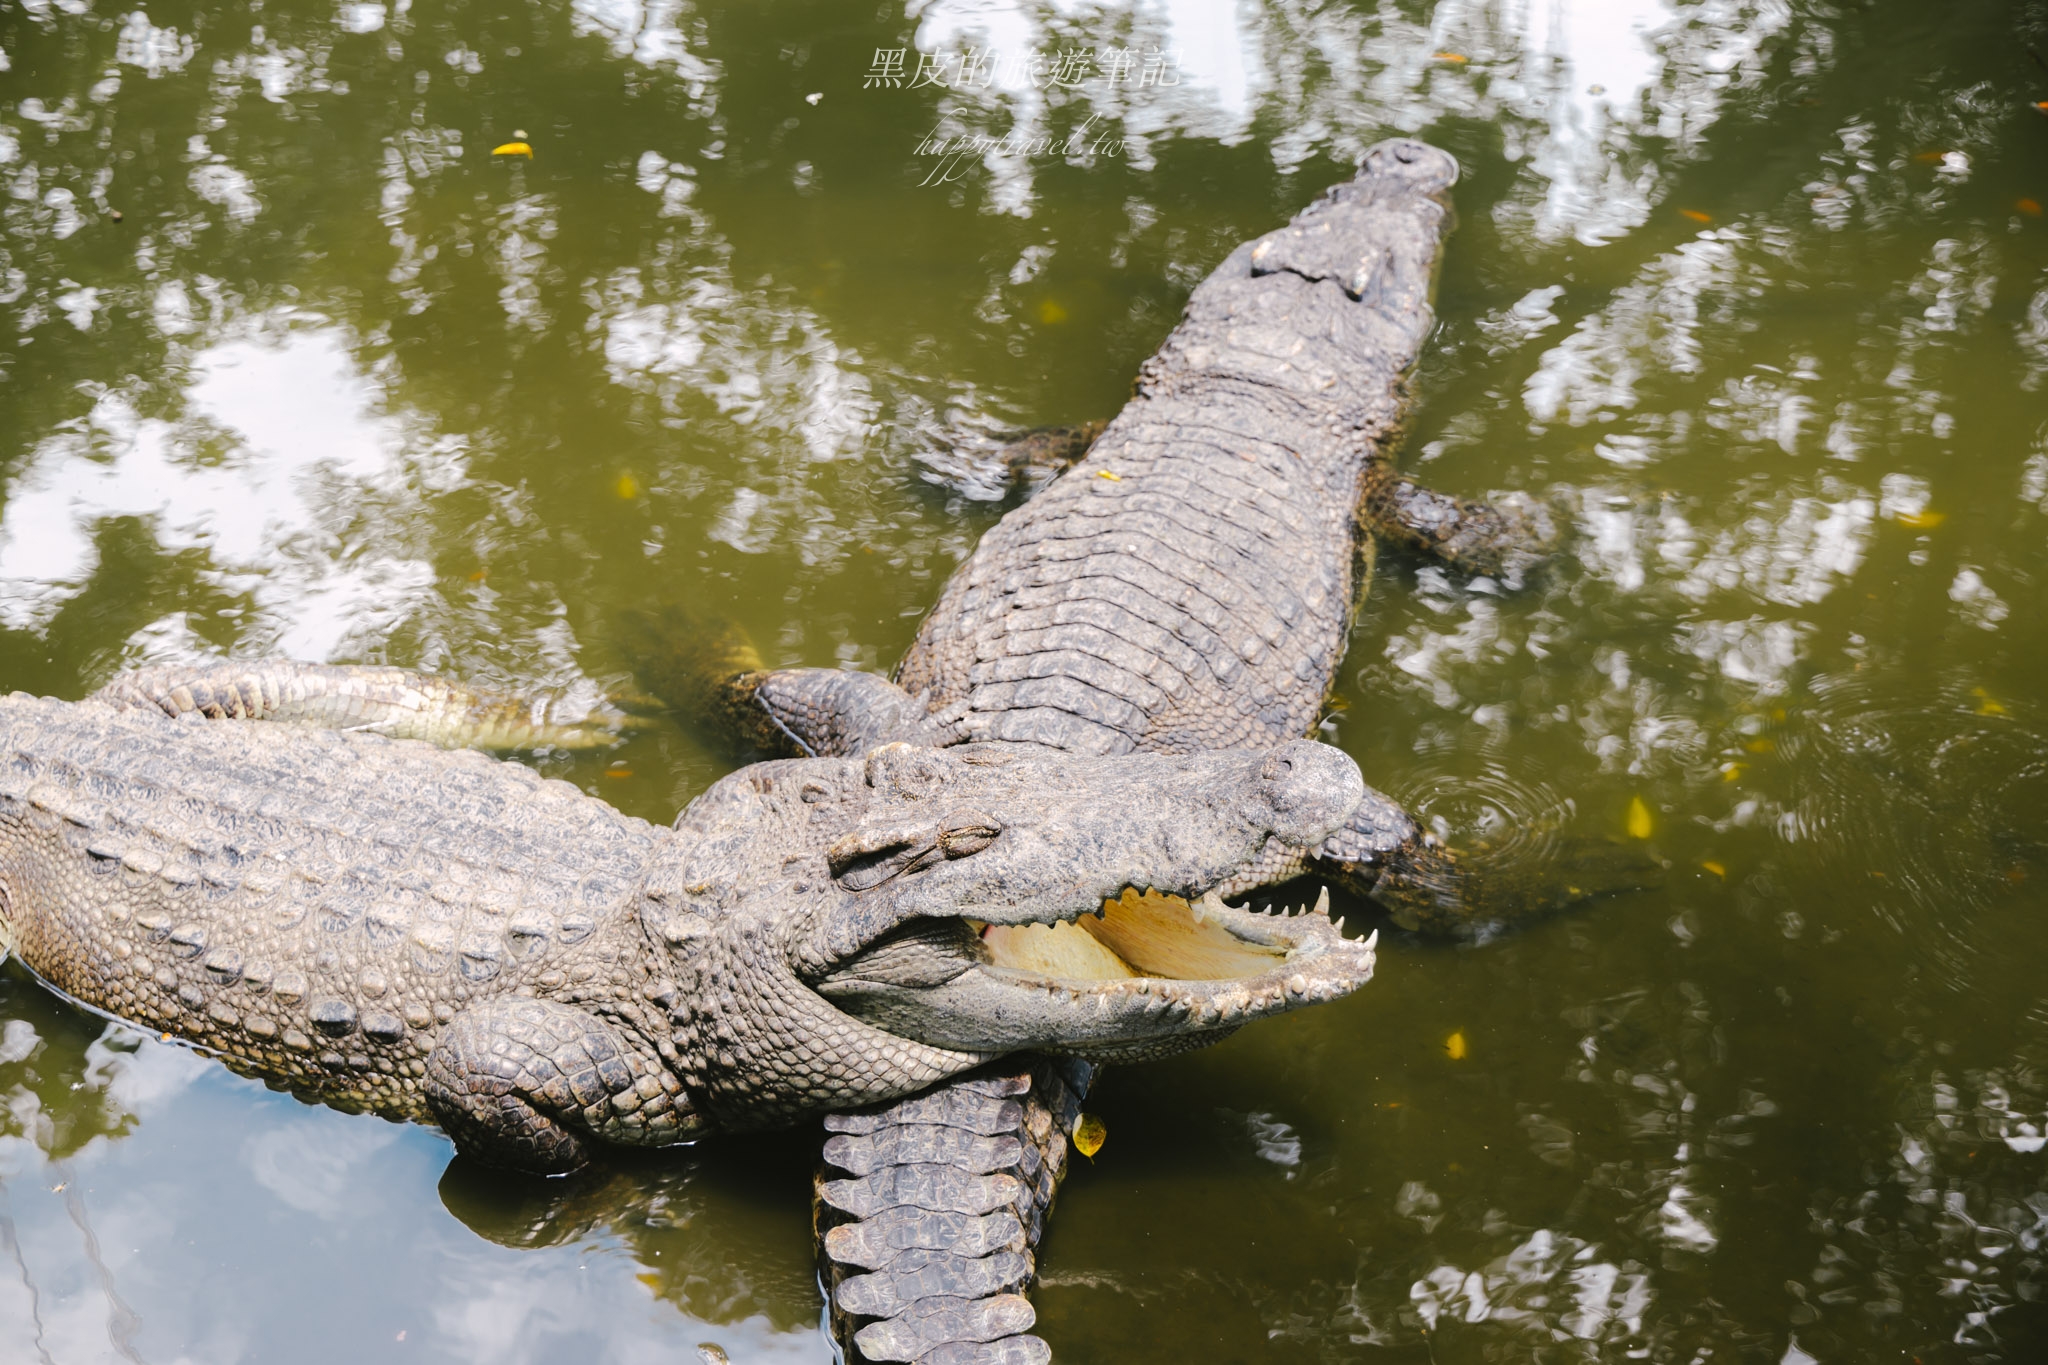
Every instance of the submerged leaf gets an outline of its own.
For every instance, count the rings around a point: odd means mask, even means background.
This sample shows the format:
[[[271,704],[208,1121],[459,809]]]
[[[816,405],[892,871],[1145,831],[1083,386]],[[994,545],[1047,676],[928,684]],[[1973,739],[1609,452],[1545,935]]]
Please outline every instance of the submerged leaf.
[[[1626,817],[1626,828],[1630,837],[1641,840],[1650,839],[1653,829],[1653,818],[1650,810],[1639,795],[1631,798]]]
[[[1446,1053],[1451,1060],[1462,1060],[1467,1056],[1468,1048],[1466,1037],[1461,1030],[1452,1033],[1446,1041],[1445,1046]]]
[[[522,141],[513,141],[494,147],[491,152],[491,156],[520,156],[529,159],[533,159],[533,150],[529,143]]]
[[[1097,1116],[1083,1112],[1079,1117],[1073,1132],[1072,1141],[1076,1150],[1091,1160],[1103,1145],[1106,1139],[1106,1124]]]

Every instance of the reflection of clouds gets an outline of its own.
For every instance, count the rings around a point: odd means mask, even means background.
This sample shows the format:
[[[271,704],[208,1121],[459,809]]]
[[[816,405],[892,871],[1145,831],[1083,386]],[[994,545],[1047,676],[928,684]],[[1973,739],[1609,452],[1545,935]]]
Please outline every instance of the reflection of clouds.
[[[2038,390],[2048,372],[2048,286],[2035,294],[2028,305],[2024,319],[2015,327],[2016,339],[2028,361],[2027,372],[2022,382],[2028,391]]]
[[[255,1181],[293,1209],[331,1221],[349,1210],[353,1186],[367,1163],[398,1139],[397,1127],[366,1115],[341,1119],[304,1113],[273,1122],[244,1142],[241,1155]]]
[[[1617,290],[1606,307],[1584,319],[1569,337],[1545,353],[1524,387],[1524,401],[1532,418],[1541,425],[1563,420],[1574,426],[1609,420],[1637,406],[1637,387],[1647,374],[1693,375],[1704,362],[1700,337],[1703,307],[1711,313],[1714,298],[1730,296],[1739,286],[1750,282],[1726,234],[1709,230],[1643,268],[1635,280]]]
[[[718,63],[692,51],[685,27],[696,23],[689,0],[574,0],[571,13],[574,32],[602,35],[615,55],[670,71],[682,84],[691,102],[690,111],[694,118],[710,118],[715,110],[717,83],[722,73]]]
[[[2009,605],[1985,581],[1980,571],[1974,567],[1964,565],[1957,572],[1948,589],[1948,598],[1956,604],[1963,620],[1981,629],[1994,630],[2010,613]]]
[[[1815,605],[1855,573],[1863,561],[1875,521],[1876,505],[1868,496],[1854,495],[1833,501],[1812,497],[1779,497],[1758,508],[1738,525],[1717,531],[1712,542],[1693,560],[1684,541],[1666,542],[1663,557],[1668,566],[1684,574],[1676,589],[1687,598],[1703,602],[1713,593],[1741,590],[1761,600],[1794,607]]]
[[[461,461],[454,446],[410,452],[402,423],[374,413],[375,396],[334,334],[323,330],[295,330],[275,342],[235,340],[213,346],[195,357],[181,424],[140,414],[127,392],[104,388],[87,417],[65,424],[37,445],[0,518],[0,619],[17,628],[38,625],[88,582],[96,566],[92,537],[108,518],[139,517],[150,521],[161,546],[207,552],[211,577],[227,590],[249,593],[266,618],[258,628],[277,652],[308,659],[331,658],[349,639],[375,638],[404,616],[433,583],[431,566],[388,540],[378,551],[351,544],[351,503],[379,492],[401,497],[423,473],[430,484],[452,478],[441,466]],[[181,291],[169,301],[174,315],[185,307]]]
[[[102,1089],[108,1125],[116,1125],[128,1118],[146,1118],[174,1101],[198,1080],[213,1071],[217,1064],[192,1049],[144,1040],[121,1025],[113,1025],[87,1048],[86,1085]]]
[[[557,234],[555,206],[543,195],[525,195],[512,199],[497,210],[497,222],[489,249],[503,283],[498,296],[509,321],[532,332],[547,328],[551,321],[540,300],[542,283],[551,281],[545,266],[547,250],[545,243]]]
[[[1526,221],[1540,237],[1572,236],[1589,243],[1607,241],[1646,221],[1670,168],[1702,145],[1730,92],[1756,83],[1762,74],[1766,47],[1792,16],[1784,6],[1744,6],[1729,0],[1686,6],[1649,0],[1594,4],[1564,0],[1449,0],[1434,9],[1426,26],[1384,11],[1363,15],[1293,3],[1273,3],[1260,13],[1248,38],[1261,48],[1255,69],[1270,73],[1266,109],[1284,131],[1274,138],[1274,156],[1284,165],[1323,150],[1351,156],[1387,126],[1414,133],[1446,115],[1500,127],[1509,157],[1530,167],[1531,185],[1499,211],[1509,222]],[[1666,144],[1653,156],[1641,146],[1652,137]]]
[[[1413,1312],[1425,1330],[1435,1331],[1446,1318],[1467,1324],[1492,1323],[1547,1345],[1561,1336],[1590,1342],[1618,1340],[1639,1334],[1655,1295],[1645,1268],[1632,1261],[1618,1264],[1597,1257],[1597,1247],[1568,1235],[1541,1228],[1480,1269],[1468,1272],[1450,1264],[1439,1265],[1411,1286],[1409,1297]]]
[[[433,1312],[434,1338],[451,1358],[487,1365],[511,1365],[558,1358],[566,1345],[602,1339],[604,1360],[622,1365],[673,1365],[684,1353],[681,1342],[716,1340],[734,1361],[823,1363],[831,1358],[830,1344],[816,1331],[778,1332],[761,1316],[714,1324],[682,1320],[672,1307],[652,1297],[628,1271],[632,1266],[614,1251],[585,1247],[512,1257],[493,1251],[453,1252],[443,1259]]]
[[[0,1029],[0,1204],[20,1260],[0,1249],[0,1353],[9,1362],[38,1339],[59,1362],[131,1359],[110,1343],[128,1339],[142,1360],[200,1365],[250,1360],[339,1361],[387,1359],[397,1332],[424,1358],[508,1362],[580,1359],[599,1342],[604,1360],[668,1365],[696,1341],[719,1341],[734,1359],[825,1365],[831,1349],[817,1331],[806,1258],[759,1253],[760,1230],[745,1201],[693,1186],[689,1174],[623,1176],[606,1213],[559,1244],[520,1250],[491,1244],[454,1221],[435,1194],[447,1144],[418,1129],[306,1106],[224,1075],[218,1062],[113,1026],[88,1045],[54,1003],[32,993]]]
[[[1701,146],[1729,93],[1761,77],[1765,47],[1792,18],[1786,6],[1632,0],[1600,4],[1555,0],[1447,0],[1422,24],[1383,10],[1361,13],[1284,1],[1248,6],[1225,0],[1171,0],[1116,11],[1066,0],[1042,8],[1001,0],[911,0],[918,51],[938,58],[978,45],[1009,55],[1117,48],[1175,54],[1179,82],[1173,86],[1111,85],[1099,75],[1056,97],[1013,67],[984,87],[947,90],[938,100],[941,133],[1045,138],[1058,100],[1069,100],[1121,131],[1133,165],[1151,165],[1150,141],[1167,132],[1231,143],[1245,137],[1256,119],[1276,129],[1271,151],[1277,165],[1292,166],[1319,152],[1352,157],[1388,127],[1414,133],[1446,115],[1502,126],[1513,159],[1526,163],[1541,186],[1531,202],[1504,211],[1528,216],[1540,237],[1569,236],[1599,244],[1646,221],[1672,161]],[[1029,158],[994,150],[984,156],[995,208],[1028,215],[1035,195]],[[1640,148],[1652,137],[1664,144],[1655,158]]]
[[[1070,121],[1076,129],[1091,117],[1102,120],[1069,152],[1064,125],[1052,153],[1078,163],[1092,154],[1084,148],[1111,126],[1125,143],[1121,157],[1139,168],[1151,166],[1150,141],[1168,132],[1232,143],[1245,137],[1256,110],[1252,97],[1262,80],[1256,69],[1259,51],[1236,0],[1163,0],[1120,10],[1067,0],[1043,8],[1004,0],[910,0],[909,13],[918,20],[916,50],[934,57],[953,58],[973,47],[999,56],[987,84],[957,85],[938,98],[940,136],[1011,136],[1014,144],[1026,144],[1053,136],[1055,108],[1070,101],[1079,114]],[[994,147],[982,155],[994,207],[1027,217],[1036,196],[1031,157]],[[1096,54],[1113,50],[1133,53],[1130,72],[1115,82],[1096,64],[1071,88],[1052,86],[1042,72],[1035,81],[1027,59],[1071,50]],[[1144,65],[1153,62],[1157,79],[1147,84]]]

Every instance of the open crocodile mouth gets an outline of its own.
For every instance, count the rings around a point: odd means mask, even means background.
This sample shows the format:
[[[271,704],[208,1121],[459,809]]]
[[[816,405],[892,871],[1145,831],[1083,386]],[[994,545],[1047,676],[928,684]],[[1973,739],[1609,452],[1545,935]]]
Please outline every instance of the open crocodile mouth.
[[[1263,913],[1227,904],[1213,890],[1195,897],[1130,885],[1095,908],[1050,923],[992,924],[966,916],[925,918],[897,928],[838,967],[813,987],[844,1010],[893,1033],[937,1046],[967,1049],[1116,1049],[1229,1030],[1247,1021],[1350,994],[1371,978],[1377,937],[1348,941],[1328,915],[1328,891],[1311,907]]]

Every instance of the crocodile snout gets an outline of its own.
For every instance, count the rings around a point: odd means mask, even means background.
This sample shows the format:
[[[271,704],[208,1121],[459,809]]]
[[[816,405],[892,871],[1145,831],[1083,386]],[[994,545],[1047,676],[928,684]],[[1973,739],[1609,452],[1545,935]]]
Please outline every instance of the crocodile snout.
[[[1259,767],[1256,798],[1264,807],[1267,828],[1282,840],[1298,846],[1313,844],[1342,826],[1364,796],[1366,788],[1357,765],[1349,756],[1326,744],[1301,739],[1271,750]]]

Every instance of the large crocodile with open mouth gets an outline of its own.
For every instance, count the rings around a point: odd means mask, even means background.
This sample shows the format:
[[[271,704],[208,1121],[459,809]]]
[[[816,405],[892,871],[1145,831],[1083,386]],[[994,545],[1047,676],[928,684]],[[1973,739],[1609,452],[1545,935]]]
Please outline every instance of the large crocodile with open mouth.
[[[588,737],[446,681],[394,670],[230,664],[129,676],[83,702],[0,699],[0,933],[44,980],[86,1005],[203,1046],[240,1070],[331,1104],[440,1124],[464,1152],[523,1170],[566,1171],[606,1143],[655,1145],[828,1114],[827,1158],[845,1177],[820,1183],[828,1288],[844,1340],[870,1358],[954,1364],[1045,1360],[1021,1291],[1092,1065],[1199,1047],[1256,1018],[1352,992],[1371,976],[1373,944],[1342,936],[1323,909],[1258,915],[1224,900],[1314,870],[1378,897],[1410,924],[1462,923],[1474,900],[1453,859],[1335,749],[1308,741],[1365,584],[1374,532],[1477,572],[1513,572],[1538,540],[1518,516],[1429,493],[1393,475],[1386,449],[1404,410],[1403,380],[1433,326],[1429,299],[1456,163],[1433,147],[1395,140],[1288,226],[1236,251],[1205,281],[1117,419],[1073,442],[1079,463],[997,525],[949,584],[895,678],[683,657],[665,694],[691,693],[783,758],[743,767],[657,828],[523,767],[413,741],[522,747]]]

